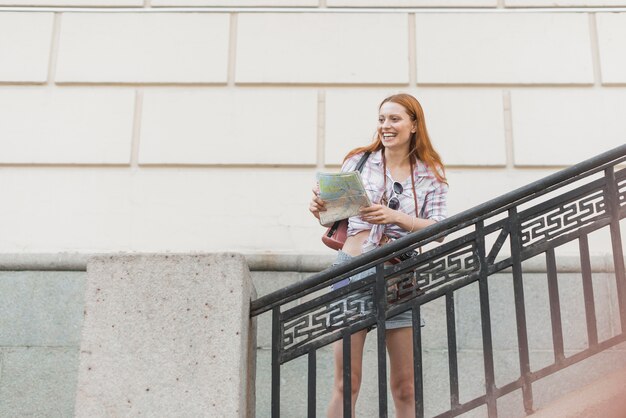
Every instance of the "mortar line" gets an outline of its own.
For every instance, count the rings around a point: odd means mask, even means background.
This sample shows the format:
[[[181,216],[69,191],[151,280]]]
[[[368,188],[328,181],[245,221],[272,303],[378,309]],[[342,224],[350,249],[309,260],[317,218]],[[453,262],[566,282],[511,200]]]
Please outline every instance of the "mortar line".
[[[133,130],[131,142],[131,149],[130,164],[131,168],[135,169],[139,167],[138,159],[139,155],[140,139],[142,117],[143,103],[143,91],[139,89],[135,91],[135,102],[133,120]]]
[[[504,125],[505,143],[506,165],[506,170],[515,169],[514,156],[514,139],[513,132],[512,111],[511,90],[503,90],[503,111]]]
[[[324,170],[325,162],[325,143],[326,101],[326,89],[318,89],[317,114],[317,152],[316,167],[318,171]]]
[[[415,13],[408,13],[408,32],[409,40],[408,38],[409,56],[409,83],[410,87],[415,87],[417,83],[417,57],[416,24],[416,17]]]
[[[234,87],[235,83],[236,69],[236,60],[237,38],[237,33],[238,13],[231,13],[229,23],[229,42],[228,51],[227,74],[227,87]]]
[[[151,0],[144,0],[144,4],[143,7],[146,8],[151,8]]]
[[[602,87],[602,76],[600,58],[600,51],[599,40],[597,28],[597,24],[596,13],[589,13],[588,20],[589,18],[589,32],[591,48],[591,52],[592,66],[594,81],[594,87]]]
[[[327,0],[319,0],[319,2],[318,7],[321,8],[327,8]]]
[[[52,35],[48,65],[48,71],[47,80],[46,84],[50,85],[54,85],[54,81],[56,76],[56,68],[58,57],[58,51],[60,42],[61,21],[62,17],[62,13],[54,13],[53,22]]]

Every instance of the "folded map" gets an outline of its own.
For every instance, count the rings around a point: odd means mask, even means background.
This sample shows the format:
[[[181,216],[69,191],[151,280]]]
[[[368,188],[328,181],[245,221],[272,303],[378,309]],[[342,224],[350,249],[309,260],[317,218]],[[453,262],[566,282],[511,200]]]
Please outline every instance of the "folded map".
[[[350,171],[352,172],[330,173],[318,173],[317,176],[320,192],[319,197],[326,202],[326,211],[320,212],[320,223],[325,226],[329,226],[336,221],[358,215],[360,208],[372,205],[366,192],[359,171]]]

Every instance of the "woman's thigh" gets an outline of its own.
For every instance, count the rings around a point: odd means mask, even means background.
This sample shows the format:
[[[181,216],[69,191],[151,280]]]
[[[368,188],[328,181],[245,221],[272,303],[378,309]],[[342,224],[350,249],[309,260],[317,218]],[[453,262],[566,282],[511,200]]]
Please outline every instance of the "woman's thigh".
[[[367,333],[365,329],[356,333],[351,336],[350,346],[351,350],[350,356],[351,360],[351,375],[360,377],[362,374],[362,369],[363,349]],[[337,381],[343,381],[343,342],[340,340],[334,344],[335,375]]]
[[[386,332],[386,337],[387,349],[390,360],[390,379],[392,388],[397,384],[403,382],[413,382],[414,371],[413,362],[413,348],[412,327],[402,327],[404,328],[388,329]]]

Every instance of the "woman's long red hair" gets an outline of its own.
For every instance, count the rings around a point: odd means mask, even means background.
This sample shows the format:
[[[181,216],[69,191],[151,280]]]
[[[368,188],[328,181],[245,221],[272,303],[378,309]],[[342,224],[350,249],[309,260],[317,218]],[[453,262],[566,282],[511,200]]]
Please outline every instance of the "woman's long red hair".
[[[423,109],[417,99],[411,95],[402,93],[390,96],[384,99],[379,106],[379,111],[384,103],[391,102],[399,104],[405,108],[407,113],[413,121],[416,121],[417,128],[416,132],[411,135],[409,153],[413,165],[417,159],[421,160],[433,173],[439,181],[446,182],[444,166],[439,155],[434,149],[430,140],[426,127]],[[369,151],[374,152],[383,149],[382,139],[377,131],[374,141],[370,145],[356,148],[350,151],[345,158],[344,161],[356,154]]]

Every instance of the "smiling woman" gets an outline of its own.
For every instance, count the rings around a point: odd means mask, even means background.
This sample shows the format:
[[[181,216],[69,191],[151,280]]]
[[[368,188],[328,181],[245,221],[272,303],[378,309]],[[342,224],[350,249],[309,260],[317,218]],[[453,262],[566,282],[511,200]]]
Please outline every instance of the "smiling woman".
[[[372,205],[361,210],[360,214],[349,219],[346,241],[334,264],[344,263],[353,257],[374,249],[390,241],[419,230],[446,218],[448,186],[445,177],[445,172],[441,159],[432,146],[426,127],[423,110],[416,98],[407,94],[398,94],[385,98],[380,105],[377,132],[373,142],[369,145],[351,150],[344,160],[342,171],[353,171],[365,152],[371,153],[360,173]],[[390,385],[398,417],[415,417],[415,410],[412,347],[412,325],[411,310],[386,320],[386,342],[390,360]],[[342,417],[343,391],[343,348],[340,340],[334,346],[335,374],[332,397],[328,410],[328,417]],[[367,331],[363,330],[351,335],[352,412],[360,389],[362,370],[362,354]],[[325,210],[325,204],[315,192],[309,209],[319,220],[319,212]],[[353,281],[368,276],[371,272],[365,271],[349,279]],[[360,305],[368,310],[368,301],[364,298]]]

